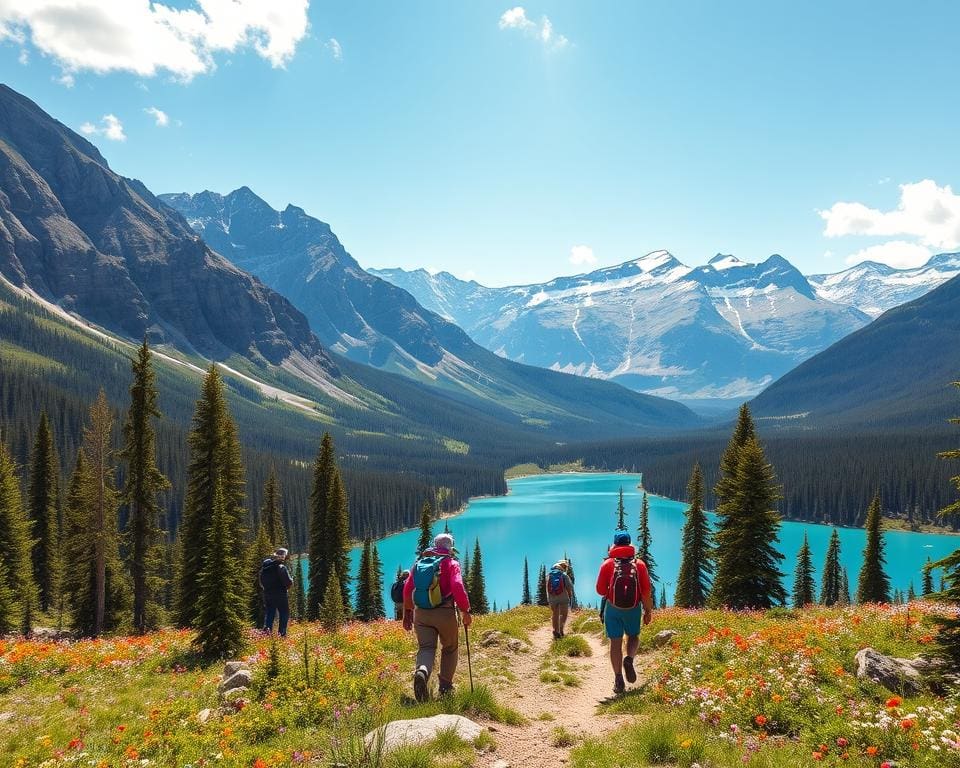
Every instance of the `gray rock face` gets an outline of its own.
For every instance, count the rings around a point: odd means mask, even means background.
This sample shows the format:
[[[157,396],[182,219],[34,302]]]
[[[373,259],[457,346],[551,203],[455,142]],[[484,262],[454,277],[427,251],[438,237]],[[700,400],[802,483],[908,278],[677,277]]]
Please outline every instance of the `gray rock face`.
[[[222,679],[226,680],[232,676],[237,672],[244,669],[249,670],[249,666],[246,662],[240,661],[229,661],[225,663]]]
[[[678,633],[676,630],[667,629],[659,632],[652,638],[651,642],[654,647],[661,647],[670,643]]]
[[[394,721],[365,735],[365,743],[371,748],[376,746],[380,739],[385,754],[407,745],[417,745],[427,743],[436,738],[440,732],[454,730],[461,739],[470,743],[478,738],[485,728],[462,716],[444,714],[420,719]]]
[[[332,375],[337,367],[310,332],[307,320],[285,299],[208,248],[180,215],[160,202],[140,182],[116,175],[93,145],[42,111],[35,103],[0,84],[0,274],[19,287],[29,287],[40,296],[122,336],[140,341],[143,336],[218,360],[233,354],[276,365],[298,352]]]
[[[856,653],[855,660],[857,667],[857,678],[862,679],[870,679],[882,685],[890,691],[904,695],[913,695],[920,691],[923,683],[921,674],[912,660],[889,657],[882,654],[871,648],[865,648]]]
[[[497,630],[486,630],[481,637],[480,646],[487,647],[502,644],[507,637],[501,632]]]
[[[241,688],[248,689],[252,681],[252,672],[248,669],[239,669],[229,677],[222,680],[218,687],[221,694],[225,695],[231,691]]]

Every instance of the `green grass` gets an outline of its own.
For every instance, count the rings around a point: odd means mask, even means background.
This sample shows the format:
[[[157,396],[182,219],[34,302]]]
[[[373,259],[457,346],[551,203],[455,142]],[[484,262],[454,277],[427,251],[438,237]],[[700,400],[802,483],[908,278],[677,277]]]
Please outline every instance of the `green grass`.
[[[542,683],[560,685],[566,687],[578,687],[582,684],[579,677],[575,672],[574,667],[559,656],[549,656],[544,659],[539,678]]]
[[[586,639],[582,635],[573,634],[553,641],[550,648],[551,654],[570,657],[588,657],[592,656],[592,650]]]
[[[603,635],[603,625],[596,610],[583,609],[575,612],[571,615],[569,623],[570,631],[574,633],[599,635]]]
[[[508,636],[526,642],[530,642],[530,633],[549,622],[550,616],[550,609],[542,606],[519,606],[508,611],[474,617],[470,630],[471,644],[478,644],[485,631],[492,630],[499,631]]]
[[[581,459],[574,462],[561,463],[549,465],[545,468],[535,463],[526,463],[515,465],[506,469],[503,476],[508,480],[530,475],[588,471]],[[528,419],[524,423],[543,425],[548,425],[548,422],[540,422],[540,420]]]
[[[578,737],[573,733],[562,726],[557,726],[551,731],[550,741],[551,745],[557,748],[564,748],[571,747],[579,741]]]
[[[493,721],[510,725],[521,725],[526,722],[522,715],[511,708],[500,704],[489,687],[483,684],[477,684],[471,693],[468,684],[459,686],[452,694],[436,698],[421,704],[409,700],[397,704],[390,713],[388,719],[406,719],[432,716],[438,714],[453,714]]]

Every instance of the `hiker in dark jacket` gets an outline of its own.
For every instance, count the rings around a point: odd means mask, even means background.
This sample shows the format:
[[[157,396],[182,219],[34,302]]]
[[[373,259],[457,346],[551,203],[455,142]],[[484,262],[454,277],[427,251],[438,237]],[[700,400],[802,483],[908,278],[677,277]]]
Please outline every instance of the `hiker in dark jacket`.
[[[284,548],[278,548],[273,555],[265,559],[261,565],[259,575],[259,582],[264,594],[265,608],[265,620],[264,627],[265,631],[272,632],[274,619],[278,614],[278,632],[281,637],[286,637],[289,617],[288,591],[293,582],[285,563],[289,551]]]
[[[605,604],[603,612],[605,631],[610,641],[610,659],[615,675],[614,692],[619,695],[625,691],[624,675],[627,682],[634,683],[637,677],[634,665],[634,657],[638,649],[641,624],[648,625],[652,619],[653,604],[651,583],[646,565],[642,560],[636,559],[636,550],[632,545],[629,533],[618,531],[614,536],[614,541],[599,571],[596,587],[597,594],[603,597]],[[623,652],[623,635],[627,635],[626,656]]]

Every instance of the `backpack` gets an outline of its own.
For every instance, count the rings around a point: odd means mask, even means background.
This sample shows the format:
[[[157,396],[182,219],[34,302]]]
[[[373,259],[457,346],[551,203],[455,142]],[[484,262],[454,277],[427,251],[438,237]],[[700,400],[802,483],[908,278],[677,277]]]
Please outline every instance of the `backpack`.
[[[611,604],[618,609],[632,609],[638,605],[640,596],[640,588],[639,575],[636,564],[632,558],[617,558],[615,563],[613,576],[608,593]]]
[[[441,593],[439,581],[441,564],[450,555],[427,555],[419,559],[414,566],[412,572],[414,583],[413,602],[417,608],[430,609],[435,608],[442,604],[444,597]]]
[[[565,594],[566,590],[565,583],[564,574],[562,570],[558,568],[553,568],[549,573],[547,584],[547,592],[551,595],[559,596]]]
[[[405,578],[400,578],[392,584],[390,592],[391,600],[396,604],[402,604],[404,601],[404,594],[403,596],[405,582]]]
[[[272,558],[268,558],[261,564],[259,576],[259,582],[265,592],[272,592],[279,591],[287,587],[282,580],[280,572],[280,563]]]

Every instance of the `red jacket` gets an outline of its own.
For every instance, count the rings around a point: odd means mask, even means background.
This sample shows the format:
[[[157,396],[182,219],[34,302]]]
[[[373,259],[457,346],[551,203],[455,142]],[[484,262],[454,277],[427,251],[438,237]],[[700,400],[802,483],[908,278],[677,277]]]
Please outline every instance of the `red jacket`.
[[[470,612],[470,603],[464,586],[459,562],[451,556],[444,559],[439,566],[439,582],[441,594],[445,596],[452,596],[454,603],[463,612]],[[404,609],[409,610],[414,609],[413,596],[415,587],[412,567],[410,573],[404,585]],[[451,555],[447,550],[433,548],[424,551],[424,555],[432,555],[436,554]]]
[[[635,559],[636,551],[633,545],[613,546],[608,553],[609,557],[602,564],[598,575],[596,587],[597,594],[603,596],[612,602],[611,590],[616,559]],[[652,587],[646,565],[642,560],[636,560],[636,566],[638,573],[640,592],[640,601],[651,597]]]

